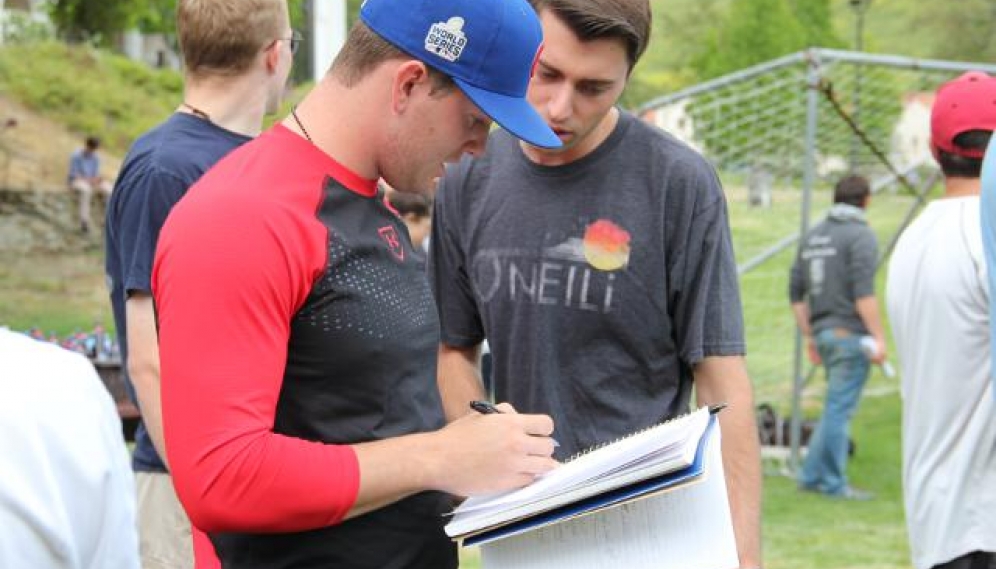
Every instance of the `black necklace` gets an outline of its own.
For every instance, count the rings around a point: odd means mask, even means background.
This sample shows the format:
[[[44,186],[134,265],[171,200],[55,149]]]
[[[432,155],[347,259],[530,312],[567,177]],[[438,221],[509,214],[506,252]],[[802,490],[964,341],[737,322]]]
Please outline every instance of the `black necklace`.
[[[311,143],[314,144],[313,140],[307,130],[302,123],[298,116],[296,112],[297,106],[295,105],[291,110],[291,115],[307,140]]]
[[[212,122],[211,118],[207,113],[200,109],[191,105],[184,100],[180,105],[186,108],[194,115],[208,122]]]

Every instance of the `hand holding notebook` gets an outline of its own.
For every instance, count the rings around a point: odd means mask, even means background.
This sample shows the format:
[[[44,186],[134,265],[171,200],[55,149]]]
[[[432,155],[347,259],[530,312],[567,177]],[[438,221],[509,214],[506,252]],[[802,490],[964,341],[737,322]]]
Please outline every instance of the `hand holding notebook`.
[[[703,408],[687,415],[649,428],[582,454],[538,478],[533,484],[513,491],[470,498],[453,512],[453,519],[446,527],[447,534],[457,538],[473,534],[572,504],[635,484],[676,473],[668,483],[679,484],[702,473],[689,471],[700,455],[707,431],[714,420],[712,416],[715,410]]]

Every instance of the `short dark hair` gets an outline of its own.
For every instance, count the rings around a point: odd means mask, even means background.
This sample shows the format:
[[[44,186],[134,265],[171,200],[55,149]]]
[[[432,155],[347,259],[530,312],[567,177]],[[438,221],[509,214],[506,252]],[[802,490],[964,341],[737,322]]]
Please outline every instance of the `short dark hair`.
[[[652,19],[651,8],[648,0],[529,0],[538,14],[545,9],[549,9],[568,26],[581,41],[590,41],[600,39],[621,39],[626,48],[630,72],[644,52],[650,40]]]
[[[400,192],[395,190],[387,192],[387,199],[400,215],[410,214],[418,218],[426,217],[431,214],[432,203],[430,197],[415,193]]]
[[[937,149],[937,160],[945,177],[974,178],[980,178],[983,159],[970,157]],[[967,150],[980,150],[985,151],[992,136],[992,130],[969,130],[954,137],[953,142],[959,148]]]
[[[349,31],[345,43],[332,63],[331,72],[336,74],[346,87],[352,87],[383,62],[394,59],[415,59],[382,38],[361,20],[357,20]],[[432,85],[431,94],[444,93],[455,87],[454,79],[427,64]]]
[[[856,175],[848,175],[837,182],[834,189],[834,203],[843,203],[858,207],[863,207],[866,199],[870,194],[870,185],[867,179],[862,176]]]
[[[99,148],[100,144],[100,139],[95,136],[88,136],[85,140],[85,146],[90,150],[95,150]]]

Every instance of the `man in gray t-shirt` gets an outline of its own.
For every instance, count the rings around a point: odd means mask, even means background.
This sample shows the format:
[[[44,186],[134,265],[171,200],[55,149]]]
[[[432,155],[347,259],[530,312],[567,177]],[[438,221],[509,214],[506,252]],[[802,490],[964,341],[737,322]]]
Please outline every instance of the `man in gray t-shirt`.
[[[542,412],[554,417],[559,459],[688,411],[693,385],[700,405],[727,402],[730,407],[721,414],[724,460],[742,567],[759,567],[760,462],[750,382],[745,369],[742,313],[724,195],[713,168],[689,147],[617,108],[616,103],[649,36],[650,10],[646,1],[535,0],[546,42],[529,87],[529,99],[565,144],[556,152],[518,143],[506,131],[492,133],[487,152],[449,169],[438,188],[430,252],[430,272],[442,322],[438,381],[449,421],[469,412],[468,401],[485,397],[477,361],[481,343],[487,338],[493,358],[493,383],[497,401],[509,401],[519,412]]]
[[[859,176],[848,176],[839,181],[834,190],[834,204],[827,218],[804,236],[791,271],[790,292],[793,313],[804,336],[811,362],[825,365],[828,385],[823,415],[809,442],[807,455],[798,479],[800,489],[848,499],[869,499],[871,494],[848,485],[846,474],[849,423],[869,374],[869,359],[879,364],[885,360],[885,342],[874,290],[874,279],[877,261],[877,244],[875,236],[865,221],[865,210],[871,193],[866,179]],[[862,346],[862,339],[869,336],[874,340],[874,345]]]

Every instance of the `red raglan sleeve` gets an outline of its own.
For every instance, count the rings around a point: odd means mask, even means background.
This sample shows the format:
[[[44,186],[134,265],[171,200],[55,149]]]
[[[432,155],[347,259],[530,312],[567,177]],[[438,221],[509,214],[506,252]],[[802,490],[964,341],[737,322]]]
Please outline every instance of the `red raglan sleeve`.
[[[326,259],[326,229],[313,218],[316,203],[300,208],[292,204],[274,204],[250,197],[235,203],[213,203],[209,191],[181,201],[167,221],[160,239],[152,278],[159,322],[163,421],[168,460],[177,493],[193,524],[204,531],[288,532],[319,528],[340,522],[355,502],[359,486],[359,466],[352,447],[299,440],[273,432],[276,408],[285,369],[291,318],[303,303]]]

